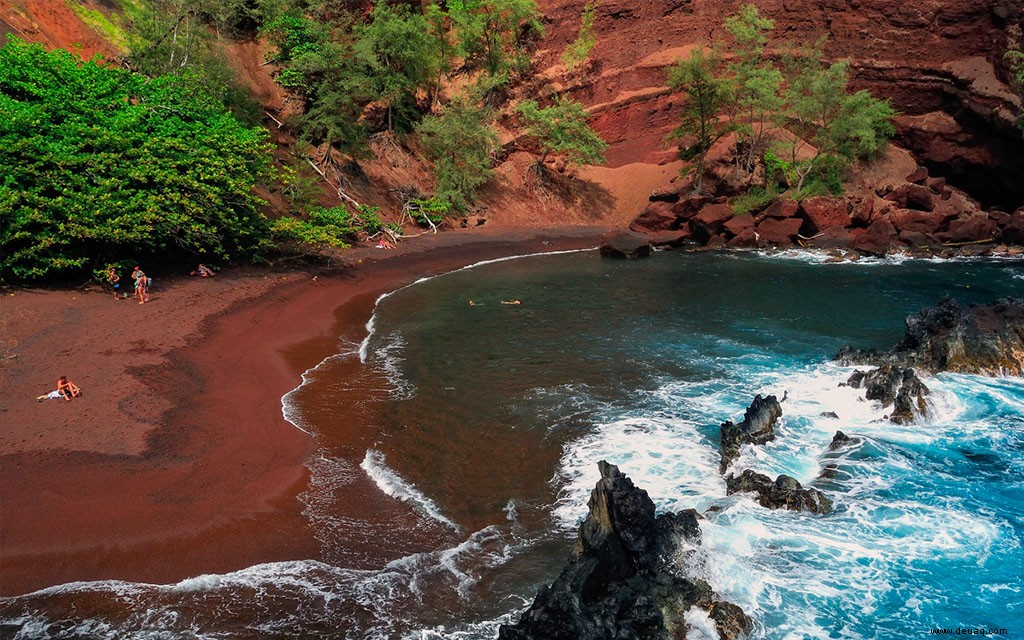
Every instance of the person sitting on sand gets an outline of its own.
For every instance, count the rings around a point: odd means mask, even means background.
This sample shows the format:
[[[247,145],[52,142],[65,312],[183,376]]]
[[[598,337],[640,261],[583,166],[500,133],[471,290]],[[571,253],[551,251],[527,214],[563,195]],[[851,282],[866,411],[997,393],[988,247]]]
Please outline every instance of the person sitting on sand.
[[[77,397],[81,395],[81,391],[78,386],[68,379],[66,375],[62,375],[57,381],[57,387],[56,391],[67,401],[70,401],[73,397]]]
[[[216,275],[214,271],[208,267],[204,263],[200,263],[195,271],[191,272],[190,275],[202,277],[213,277]]]

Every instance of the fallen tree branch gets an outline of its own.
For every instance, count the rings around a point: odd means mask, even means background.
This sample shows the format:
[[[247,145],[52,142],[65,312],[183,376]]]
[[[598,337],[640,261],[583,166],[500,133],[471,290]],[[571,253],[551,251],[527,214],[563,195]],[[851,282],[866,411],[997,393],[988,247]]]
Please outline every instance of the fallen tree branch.
[[[943,246],[948,247],[957,247],[978,244],[984,244],[991,243],[996,241],[996,237],[991,237],[991,238],[980,240],[967,241],[954,243],[943,243]]]
[[[265,114],[277,124],[277,128],[280,129],[284,126],[284,123],[273,116],[269,111],[265,111]]]
[[[362,206],[360,203],[346,193],[344,191],[340,186],[336,185],[327,177],[326,173],[311,160],[307,157],[307,161],[327,183],[336,189],[339,198],[350,203],[357,208]]]

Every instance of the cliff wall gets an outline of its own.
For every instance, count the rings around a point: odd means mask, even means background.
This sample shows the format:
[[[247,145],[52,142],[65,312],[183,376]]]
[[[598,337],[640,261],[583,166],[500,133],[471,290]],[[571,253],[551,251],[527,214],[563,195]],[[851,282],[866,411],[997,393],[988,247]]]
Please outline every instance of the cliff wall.
[[[1013,122],[1022,105],[1006,84],[1005,51],[1012,46],[1020,47],[1020,25],[1024,19],[1024,0],[848,0],[756,0],[761,13],[777,22],[769,50],[785,42],[810,44],[823,34],[828,36],[827,55],[852,60],[855,88],[869,88],[876,96],[890,99],[900,114],[896,142],[910,150],[918,163],[985,204],[1011,211],[1024,204],[1024,181],[1020,180],[1020,159],[1024,157],[1024,138]],[[589,169],[582,175],[598,188],[575,194],[576,201],[551,207],[526,191],[519,175],[527,160],[514,154],[498,172],[498,184],[482,197],[496,220],[534,226],[554,222],[623,224],[642,210],[651,187],[665,183],[676,171],[675,152],[663,142],[677,121],[679,95],[672,95],[665,84],[665,69],[696,46],[727,39],[721,24],[744,0],[598,0],[596,7],[597,43],[584,67],[570,71],[560,61],[565,47],[575,39],[586,0],[539,0],[547,33],[534,55],[535,73],[517,92],[531,98],[565,91],[588,106],[592,124],[610,144],[607,168]],[[118,56],[119,45],[108,40],[96,24],[90,25],[63,0],[0,0],[0,34],[10,33],[54,47],[79,48],[83,55]],[[285,99],[261,62],[263,52],[259,43],[233,43],[228,52],[242,79],[273,113],[280,113]],[[84,0],[78,4],[97,15],[109,15],[115,4],[107,0]]]
[[[811,44],[823,34],[828,36],[827,56],[852,59],[854,88],[867,88],[878,97],[888,98],[899,112],[897,142],[908,148],[922,164],[985,203],[1012,209],[1024,203],[1024,182],[1020,181],[1019,163],[1024,154],[1024,140],[1014,123],[1021,101],[1007,88],[1004,52],[1011,46],[1024,18],[1024,0],[909,0],[895,3],[888,0],[758,0],[759,12],[777,22],[770,48],[786,43]],[[725,17],[737,11],[743,0],[665,0],[639,3],[620,0],[599,1],[595,26],[599,38],[586,73],[567,73],[559,61],[562,49],[576,37],[579,17],[587,0],[541,0],[549,31],[544,50],[538,53],[537,92],[566,90],[590,107],[595,125],[611,145],[608,156],[612,165],[655,160],[664,155],[663,139],[676,123],[678,96],[671,95],[665,85],[665,69],[693,47],[728,39],[722,27]]]

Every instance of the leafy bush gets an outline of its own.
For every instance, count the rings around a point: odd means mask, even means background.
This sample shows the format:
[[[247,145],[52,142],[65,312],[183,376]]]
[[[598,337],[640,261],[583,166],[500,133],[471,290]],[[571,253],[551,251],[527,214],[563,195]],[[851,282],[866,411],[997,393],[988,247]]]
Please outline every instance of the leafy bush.
[[[779,195],[779,191],[772,186],[764,188],[758,187],[752,188],[747,191],[732,198],[730,204],[735,214],[739,215],[761,211]]]
[[[565,50],[562,57],[562,61],[569,70],[573,70],[587,60],[592,49],[596,43],[596,36],[594,30],[594,23],[596,18],[597,0],[592,0],[584,6],[581,16],[578,36]]]
[[[42,46],[11,39],[0,51],[0,158],[5,173],[0,177],[0,280],[27,281],[87,274],[94,268],[129,257],[176,258],[197,254],[212,254],[222,258],[256,254],[267,247],[266,221],[257,208],[264,203],[252,192],[254,184],[273,175],[266,130],[242,126],[218,100],[197,90],[187,74],[150,79],[93,61],[85,62],[65,51],[47,52]]]
[[[317,254],[330,247],[343,248],[349,246],[347,241],[356,238],[357,226],[351,214],[344,207],[334,207],[330,208],[316,207],[310,211],[307,218],[283,217],[273,221],[271,225],[271,233],[279,241],[290,242],[310,248]]]
[[[405,205],[413,219],[418,223],[424,226],[435,226],[443,220],[446,215],[450,212],[452,205],[447,201],[441,198],[435,197],[428,198],[415,198]]]
[[[490,124],[493,114],[487,107],[478,107],[464,100],[457,100],[448,106],[442,115],[425,117],[417,129],[422,145],[433,162],[436,181],[435,196],[456,210],[463,211],[477,190],[491,178],[491,156],[498,146],[497,136]]]
[[[543,163],[549,154],[565,155],[569,164],[603,164],[607,143],[588,125],[586,112],[581,104],[563,96],[559,96],[553,105],[542,109],[535,101],[529,100],[520,104],[518,110],[526,124],[527,134],[537,140],[543,154],[539,162]]]

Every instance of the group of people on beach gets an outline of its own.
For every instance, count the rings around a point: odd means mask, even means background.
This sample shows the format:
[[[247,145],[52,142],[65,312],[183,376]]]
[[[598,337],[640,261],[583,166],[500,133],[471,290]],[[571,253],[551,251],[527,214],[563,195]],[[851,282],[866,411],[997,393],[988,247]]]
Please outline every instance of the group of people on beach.
[[[131,275],[134,287],[134,292],[131,297],[137,297],[139,300],[139,304],[143,304],[149,300],[149,289],[153,280],[147,276],[137,264],[133,270]],[[122,294],[120,290],[120,278],[115,267],[111,266],[107,272],[107,280],[113,291],[114,299],[128,299],[129,295],[126,292]]]

